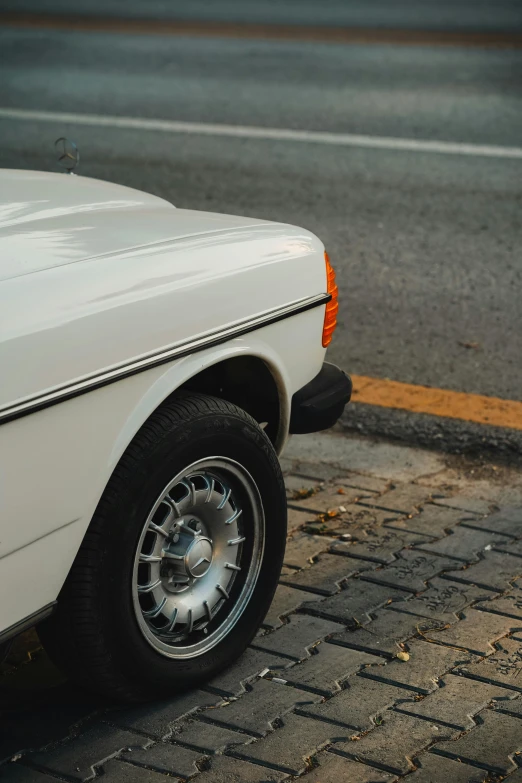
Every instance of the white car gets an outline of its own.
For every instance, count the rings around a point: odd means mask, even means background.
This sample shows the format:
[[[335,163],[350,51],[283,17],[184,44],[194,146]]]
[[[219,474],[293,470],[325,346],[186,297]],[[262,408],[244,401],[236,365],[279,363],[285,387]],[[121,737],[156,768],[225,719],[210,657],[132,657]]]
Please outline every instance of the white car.
[[[243,652],[263,620],[278,581],[285,546],[286,500],[278,456],[289,434],[327,429],[338,419],[351,393],[350,379],[335,366],[323,363],[337,313],[335,277],[321,242],[309,231],[280,223],[179,209],[159,198],[110,183],[64,174],[3,170],[0,179],[0,644],[34,624],[50,656],[66,671],[100,691],[125,700],[145,699],[190,687],[213,676]]]

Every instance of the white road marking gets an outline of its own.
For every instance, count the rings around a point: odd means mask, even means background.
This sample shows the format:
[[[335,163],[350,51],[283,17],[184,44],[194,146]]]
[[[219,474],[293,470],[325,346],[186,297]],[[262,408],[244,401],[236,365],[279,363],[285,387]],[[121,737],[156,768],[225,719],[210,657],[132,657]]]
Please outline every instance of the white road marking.
[[[512,159],[522,159],[522,147],[516,147],[472,144],[431,140],[424,140],[342,133],[205,123],[189,122],[129,117],[70,113],[6,108],[0,108],[0,119],[66,123],[80,125],[150,131],[178,134],[189,134],[321,144],[327,145],[378,149],[398,151],[421,152]]]

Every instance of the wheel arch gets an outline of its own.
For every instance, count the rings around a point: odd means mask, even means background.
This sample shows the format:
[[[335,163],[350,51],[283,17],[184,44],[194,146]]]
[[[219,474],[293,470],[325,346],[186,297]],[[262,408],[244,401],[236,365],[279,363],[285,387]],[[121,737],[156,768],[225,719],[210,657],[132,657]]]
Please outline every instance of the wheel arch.
[[[280,394],[273,368],[258,356],[247,354],[241,356],[229,357],[207,367],[183,383],[174,394],[181,390],[199,392],[220,398],[237,405],[251,415],[264,429],[271,442],[276,445],[280,428],[281,408]]]
[[[262,425],[266,422],[265,431],[279,454],[282,450],[288,434],[291,400],[290,383],[280,357],[268,346],[260,341],[254,341],[249,344],[223,346],[216,350],[192,355],[160,370],[144,394],[132,408],[113,446],[109,476],[133,438],[154,412],[180,391],[192,391],[218,397],[241,407]]]

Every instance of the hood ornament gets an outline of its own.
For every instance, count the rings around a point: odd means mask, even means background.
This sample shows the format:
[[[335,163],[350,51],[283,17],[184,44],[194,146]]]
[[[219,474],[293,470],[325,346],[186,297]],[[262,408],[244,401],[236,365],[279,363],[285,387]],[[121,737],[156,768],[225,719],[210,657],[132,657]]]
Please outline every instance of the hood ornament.
[[[75,143],[64,137],[61,137],[56,140],[54,145],[57,158],[58,165],[67,171],[67,173],[72,174],[74,170],[79,163],[80,157],[78,149]]]

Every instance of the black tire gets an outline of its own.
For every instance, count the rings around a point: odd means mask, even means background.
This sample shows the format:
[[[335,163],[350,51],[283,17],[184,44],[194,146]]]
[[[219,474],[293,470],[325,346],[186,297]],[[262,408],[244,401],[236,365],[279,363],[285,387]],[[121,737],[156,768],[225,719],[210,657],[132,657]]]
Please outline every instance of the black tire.
[[[118,700],[141,701],[192,688],[213,677],[240,656],[252,639],[268,611],[280,574],[286,538],[286,502],[284,484],[277,456],[269,439],[253,419],[240,408],[220,399],[197,394],[178,394],[155,412],[138,433],[122,457],[106,488],[60,595],[55,613],[38,627],[40,638],[53,661],[84,685]],[[243,613],[229,634],[210,650],[195,658],[171,659],[160,654],[148,643],[140,629],[132,603],[131,576],[138,540],[155,498],[172,477],[194,462],[217,454],[233,460],[247,469],[259,488],[265,519],[264,552],[255,588]]]

